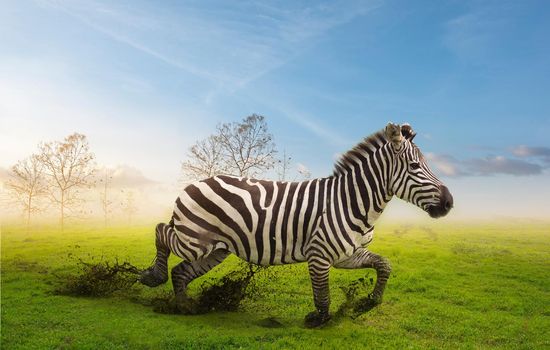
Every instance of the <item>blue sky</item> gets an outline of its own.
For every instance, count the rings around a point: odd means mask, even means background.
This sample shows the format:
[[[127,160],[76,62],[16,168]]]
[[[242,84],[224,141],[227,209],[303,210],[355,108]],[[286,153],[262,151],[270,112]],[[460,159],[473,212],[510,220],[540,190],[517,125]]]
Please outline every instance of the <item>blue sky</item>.
[[[235,121],[255,112],[266,116],[279,148],[291,154],[295,162],[307,166],[315,177],[330,174],[334,157],[389,122],[409,122],[418,133],[417,143],[430,158],[434,168],[451,187],[464,216],[492,206],[491,216],[545,216],[542,207],[550,196],[550,39],[550,5],[544,1],[287,1],[265,2],[183,1],[165,2],[121,1],[3,1],[0,22],[0,167],[5,168],[34,151],[37,142],[61,138],[74,130],[87,134],[100,164],[130,166],[158,183],[175,183],[188,146],[210,133],[218,122]],[[502,189],[511,189],[512,198]]]

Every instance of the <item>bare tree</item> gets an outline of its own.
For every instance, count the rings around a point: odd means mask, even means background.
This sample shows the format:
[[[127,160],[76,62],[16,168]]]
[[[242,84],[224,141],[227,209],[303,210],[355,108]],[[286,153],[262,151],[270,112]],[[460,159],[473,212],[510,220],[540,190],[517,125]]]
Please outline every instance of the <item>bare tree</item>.
[[[218,126],[217,131],[222,147],[225,167],[229,174],[240,176],[256,176],[272,168],[275,162],[274,158],[276,150],[272,135],[268,131],[266,120],[263,116],[254,114],[247,117],[240,123],[225,123]]]
[[[189,149],[187,160],[182,163],[182,168],[185,179],[198,180],[221,174],[240,176],[256,176],[274,167],[276,150],[272,135],[268,131],[267,124],[263,116],[254,114],[245,118],[239,123],[225,123],[217,126],[216,133],[203,140],[199,141]]]
[[[100,199],[100,204],[104,219],[104,225],[106,228],[109,215],[112,213],[112,207],[113,201],[108,198],[110,198],[109,193],[110,187],[112,183],[113,177],[113,170],[105,167],[102,170],[101,178],[98,180]]]
[[[127,215],[128,223],[129,224],[133,223],[132,222],[133,215],[137,212],[137,208],[135,204],[135,195],[134,191],[130,190],[121,190],[122,193],[124,193],[124,197],[121,203],[122,211]]]
[[[223,150],[219,135],[211,135],[207,138],[199,141],[189,149],[188,155],[188,159],[182,163],[182,169],[185,179],[198,180],[211,177],[220,174],[227,173],[223,156]]]
[[[289,176],[289,171],[291,167],[291,163],[292,157],[288,155],[287,156],[286,149],[285,150],[284,148],[283,153],[281,158],[277,160],[277,164],[276,166],[277,170],[278,178],[281,181],[286,181],[288,174]]]
[[[52,202],[59,206],[60,214],[60,221],[62,232],[64,231],[65,218],[68,216],[69,212],[73,213],[78,205],[83,202],[82,194],[80,190],[93,186],[94,162],[94,155],[90,152],[88,142],[86,136],[78,133],[75,133],[68,136],[62,141],[56,141],[39,144],[40,151],[39,158],[44,167],[45,173],[50,182],[49,191],[49,197]]]
[[[22,207],[26,218],[26,227],[28,232],[30,226],[31,214],[41,210],[41,207],[37,200],[41,197],[46,195],[48,187],[44,177],[43,165],[35,154],[30,157],[20,161],[12,167],[6,185],[16,203]]]

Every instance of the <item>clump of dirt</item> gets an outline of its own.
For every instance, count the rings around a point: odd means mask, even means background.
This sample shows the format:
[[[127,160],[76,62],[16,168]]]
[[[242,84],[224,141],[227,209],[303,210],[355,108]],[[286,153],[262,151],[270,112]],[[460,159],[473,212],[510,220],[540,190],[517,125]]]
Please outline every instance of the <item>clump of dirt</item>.
[[[346,299],[341,305],[336,313],[336,316],[348,316],[355,318],[372,309],[377,303],[369,297],[360,292],[363,292],[372,289],[374,282],[373,277],[369,278],[367,274],[364,278],[360,278],[350,283],[346,286],[340,287],[343,292]]]
[[[253,296],[258,290],[256,284],[252,282],[254,275],[265,268],[250,264],[244,264],[240,268],[227,274],[221,278],[216,280],[211,279],[203,282],[196,297],[189,297],[178,305],[173,295],[164,293],[151,299],[151,304],[155,312],[171,314],[201,314],[213,311],[236,311],[239,307],[243,299]]]
[[[100,297],[110,295],[117,291],[126,290],[139,280],[141,270],[127,261],[120,263],[117,258],[113,263],[103,260],[96,263],[89,263],[79,259],[78,262],[78,273],[73,275],[56,276],[62,280],[60,284],[53,292],[59,295],[83,296]]]
[[[199,297],[197,301],[197,306],[200,312],[206,312],[215,310],[222,311],[233,311],[237,310],[241,302],[247,295],[247,290],[252,278],[257,271],[251,264],[249,267],[234,271],[222,277],[219,281],[211,282],[207,281],[202,284],[200,288],[201,289]]]
[[[143,270],[126,261],[121,263],[117,260],[110,262],[102,259],[98,262],[86,262],[79,258],[77,262],[78,269],[76,274],[56,275],[59,281],[54,293],[60,295],[99,297],[109,296],[116,292],[127,293],[132,301],[147,306],[151,306],[155,312],[169,314],[201,314],[213,311],[237,311],[243,299],[256,297],[261,290],[253,280],[255,274],[267,268],[247,263],[242,263],[240,267],[218,279],[208,279],[201,284],[195,297],[189,297],[184,301],[177,304],[173,291],[164,291],[154,296],[144,296],[131,292],[130,288],[138,281]]]

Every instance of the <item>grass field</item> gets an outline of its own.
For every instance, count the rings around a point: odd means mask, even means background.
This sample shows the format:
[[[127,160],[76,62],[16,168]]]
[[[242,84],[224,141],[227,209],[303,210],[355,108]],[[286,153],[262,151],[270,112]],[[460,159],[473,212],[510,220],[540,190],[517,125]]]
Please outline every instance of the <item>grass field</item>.
[[[323,329],[305,329],[302,319],[313,307],[307,268],[304,264],[272,268],[272,277],[260,279],[263,296],[244,300],[239,312],[217,312],[194,316],[158,314],[138,301],[170,289],[170,284],[154,289],[136,285],[130,290],[102,298],[58,296],[52,292],[62,275],[76,271],[76,261],[71,255],[90,261],[120,259],[145,268],[154,256],[153,224],[143,227],[122,227],[105,229],[69,228],[63,236],[54,229],[38,229],[30,233],[16,227],[2,226],[1,269],[1,349],[75,348],[80,349],[159,349],[322,348],[421,348],[446,349],[469,348],[550,349],[550,224],[533,223],[525,225],[484,224],[472,225],[431,223],[427,225],[379,225],[371,249],[389,258],[394,266],[383,304],[357,318],[343,317],[334,319]],[[332,312],[336,311],[345,298],[340,288],[365,275],[376,277],[373,270],[346,271],[332,269],[331,274]],[[212,271],[210,277],[223,275],[236,266],[237,258],[232,257]],[[278,328],[271,328],[265,319],[275,319],[283,325]],[[189,287],[192,293],[197,291],[200,279]]]

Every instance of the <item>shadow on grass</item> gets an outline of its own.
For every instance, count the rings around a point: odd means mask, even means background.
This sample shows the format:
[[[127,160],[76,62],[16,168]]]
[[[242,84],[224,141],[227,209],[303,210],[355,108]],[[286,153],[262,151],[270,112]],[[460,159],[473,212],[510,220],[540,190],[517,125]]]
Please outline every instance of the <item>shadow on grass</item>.
[[[342,318],[347,317],[354,319],[371,310],[378,305],[378,302],[366,295],[364,295],[364,291],[371,290],[374,284],[374,280],[367,274],[364,278],[360,278],[351,282],[346,286],[340,287],[345,297],[345,301],[340,306],[338,310],[334,315],[333,320],[337,321]]]

